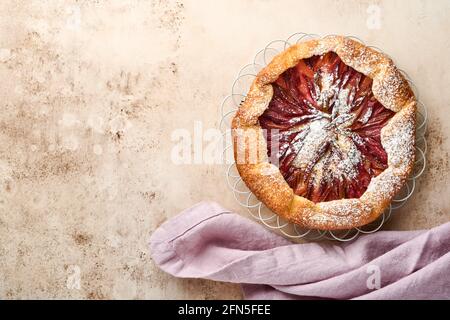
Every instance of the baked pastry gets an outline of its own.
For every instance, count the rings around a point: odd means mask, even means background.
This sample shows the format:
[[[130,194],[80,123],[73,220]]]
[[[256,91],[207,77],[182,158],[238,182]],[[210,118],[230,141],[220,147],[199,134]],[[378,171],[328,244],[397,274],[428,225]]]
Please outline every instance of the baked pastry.
[[[270,209],[285,219],[304,227],[325,230],[347,229],[368,224],[381,215],[404,184],[413,167],[415,154],[416,99],[407,81],[387,56],[356,41],[340,36],[330,36],[324,38],[305,41],[290,47],[275,57],[256,77],[247,95],[232,121],[234,153],[237,168],[243,180],[251,191]]]

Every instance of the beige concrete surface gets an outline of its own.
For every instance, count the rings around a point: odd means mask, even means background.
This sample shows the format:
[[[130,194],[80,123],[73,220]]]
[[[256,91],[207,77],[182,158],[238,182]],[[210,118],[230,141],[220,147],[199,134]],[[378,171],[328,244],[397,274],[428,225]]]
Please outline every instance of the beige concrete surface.
[[[151,260],[147,247],[148,235],[166,219],[202,199],[214,200],[231,209],[242,212],[224,182],[222,165],[176,165],[171,162],[171,132],[179,127],[193,131],[193,121],[200,120],[205,128],[215,128],[218,123],[218,105],[229,92],[231,83],[238,70],[252,59],[255,53],[272,39],[284,38],[297,31],[354,35],[390,54],[415,82],[430,113],[428,135],[428,168],[413,197],[390,222],[386,228],[407,230],[432,227],[450,220],[450,142],[448,138],[450,127],[450,1],[340,1],[332,0],[298,1],[253,0],[215,1],[137,1],[60,1],[2,0],[0,7],[0,299],[51,298],[127,299],[168,298],[214,299],[219,298],[242,298],[238,285],[196,280],[175,279],[158,270]]]

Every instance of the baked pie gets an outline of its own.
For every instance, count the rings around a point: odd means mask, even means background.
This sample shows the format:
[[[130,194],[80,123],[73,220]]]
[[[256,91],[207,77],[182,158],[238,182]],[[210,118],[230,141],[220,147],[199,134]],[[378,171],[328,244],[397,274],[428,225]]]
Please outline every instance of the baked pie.
[[[413,167],[415,155],[415,129],[416,99],[408,83],[391,60],[387,56],[356,41],[340,36],[331,36],[324,38],[305,41],[290,47],[278,55],[263,69],[259,72],[232,122],[235,162],[240,175],[250,190],[270,209],[285,219],[304,227],[325,230],[347,229],[368,224],[377,218],[385,210],[404,184]]]

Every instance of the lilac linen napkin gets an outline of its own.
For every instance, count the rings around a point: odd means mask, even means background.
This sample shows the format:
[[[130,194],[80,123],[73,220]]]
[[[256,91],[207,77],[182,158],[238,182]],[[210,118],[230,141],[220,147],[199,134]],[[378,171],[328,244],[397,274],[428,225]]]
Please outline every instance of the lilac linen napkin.
[[[202,202],[167,221],[152,234],[150,241],[150,249],[154,261],[163,270],[174,276],[186,278],[201,278],[219,281],[241,283],[246,299],[450,299],[450,222],[430,230],[422,231],[384,231],[362,236],[350,243],[317,243],[295,244],[267,230],[260,225],[225,209],[213,202]]]

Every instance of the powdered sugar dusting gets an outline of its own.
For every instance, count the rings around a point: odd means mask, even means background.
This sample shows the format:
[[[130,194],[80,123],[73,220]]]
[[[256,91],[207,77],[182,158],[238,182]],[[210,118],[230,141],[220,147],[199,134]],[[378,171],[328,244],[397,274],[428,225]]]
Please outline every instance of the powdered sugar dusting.
[[[277,130],[276,137],[272,136],[268,141],[268,146],[277,145],[272,141],[279,141],[279,150],[274,153],[268,148],[269,158],[275,160],[284,178],[295,193],[317,203],[346,198],[360,198],[373,177],[377,176],[388,166],[386,153],[380,140],[380,130],[394,114],[391,110],[384,108],[372,94],[372,80],[343,63],[335,53],[330,52],[321,56],[317,56],[303,60],[296,66],[287,70],[273,83],[274,93],[267,110],[259,119],[262,129]]]
[[[329,122],[325,119],[319,119],[321,120],[312,121],[309,126],[306,136],[303,141],[297,142],[297,147],[301,142],[302,146],[299,150],[295,159],[293,163],[294,166],[306,169],[309,165],[310,166],[314,158],[321,146],[329,140],[330,136],[330,132],[325,128]]]
[[[391,134],[387,135],[386,134],[387,138],[383,139],[383,144],[385,149],[389,155],[389,163],[395,167],[400,167],[404,165],[408,165],[414,155],[414,142],[415,126],[412,121],[406,121],[403,118],[402,121],[398,121],[397,123],[395,132],[390,132]]]
[[[296,142],[296,147],[299,151],[293,163],[294,166],[307,170],[313,170],[313,183],[320,184],[322,180],[329,182],[346,179],[355,179],[357,175],[356,166],[363,160],[360,152],[350,138],[351,134],[346,128],[351,125],[356,116],[351,112],[352,106],[350,102],[354,99],[355,92],[349,89],[340,88],[341,81],[347,81],[347,78],[339,79],[335,72],[323,73],[315,73],[315,95],[318,105],[326,110],[333,106],[331,114],[317,110],[316,114],[305,116],[301,118],[317,119],[310,122],[306,136],[304,140]],[[336,152],[327,151],[321,158],[315,159],[320,149],[329,142]],[[366,123],[372,113],[368,113]]]
[[[357,225],[359,221],[363,220],[370,216],[372,209],[370,206],[357,199],[343,199],[338,201],[324,202],[319,203],[318,206],[321,210],[302,215],[301,222],[308,225],[323,226],[327,226],[331,225],[338,229]]]
[[[368,108],[366,112],[364,114],[358,121],[362,123],[362,124],[366,124],[371,116],[373,111],[373,109],[372,108]]]

